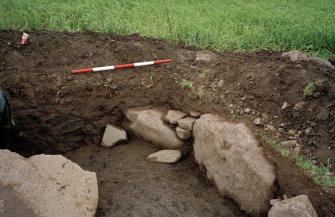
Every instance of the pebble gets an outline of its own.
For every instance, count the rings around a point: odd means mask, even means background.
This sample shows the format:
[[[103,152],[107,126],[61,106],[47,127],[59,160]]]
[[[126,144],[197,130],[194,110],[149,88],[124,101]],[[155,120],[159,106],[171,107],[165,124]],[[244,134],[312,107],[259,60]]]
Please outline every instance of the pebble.
[[[313,120],[310,124],[311,127],[315,127],[317,125]]]
[[[224,84],[224,81],[222,80],[220,80],[217,85],[217,87],[222,88]]]
[[[317,160],[313,160],[311,161],[315,166],[317,164]]]
[[[289,106],[287,102],[284,102],[283,107],[282,105],[281,109],[284,110]]]
[[[266,125],[265,130],[274,131],[277,129],[272,125]]]
[[[254,125],[258,126],[261,125],[261,118],[255,118],[257,119],[253,120]]]
[[[251,112],[251,109],[250,108],[246,108],[244,111],[246,112],[244,113],[248,113],[247,114]]]
[[[299,147],[295,147],[293,151],[295,154],[300,154],[301,152],[301,148]]]
[[[112,78],[108,78],[106,79],[107,83],[110,83],[108,84],[112,83]]]
[[[278,128],[278,132],[283,133],[285,132],[284,128]]]
[[[292,136],[296,134],[296,130],[292,129],[291,128],[288,132],[288,134]]]
[[[283,141],[279,143],[281,146],[288,148],[295,148],[297,145],[297,141],[295,140],[286,140],[288,141]]]
[[[304,108],[306,104],[304,101],[301,101],[295,104],[293,109],[298,111],[302,111]]]
[[[307,128],[306,128],[304,132],[306,136],[307,135],[310,135],[312,130],[312,129],[313,128],[309,127]]]

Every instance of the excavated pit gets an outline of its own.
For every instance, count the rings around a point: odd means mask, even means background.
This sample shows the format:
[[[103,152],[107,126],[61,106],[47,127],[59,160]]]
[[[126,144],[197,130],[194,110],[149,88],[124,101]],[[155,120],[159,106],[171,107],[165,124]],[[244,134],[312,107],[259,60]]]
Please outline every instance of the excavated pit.
[[[10,149],[26,156],[42,153],[61,153],[80,165],[84,169],[97,172],[100,196],[97,216],[170,216],[246,216],[233,201],[221,197],[214,187],[207,182],[190,154],[175,165],[156,164],[145,160],[147,155],[160,149],[137,138],[132,138],[129,144],[120,145],[110,149],[99,146],[106,123],[121,125],[124,109],[146,105],[161,106],[185,111],[198,110],[205,113],[220,114],[230,121],[246,123],[256,135],[261,134],[282,140],[287,139],[289,130],[303,131],[313,124],[312,135],[301,135],[302,154],[306,156],[314,155],[320,164],[330,162],[334,171],[333,161],[335,140],[333,135],[334,117],[334,71],[322,66],[305,62],[292,63],[277,53],[214,53],[138,36],[118,36],[107,34],[85,33],[60,33],[45,31],[30,31],[31,41],[27,46],[23,47],[19,44],[21,33],[16,31],[2,31],[0,33],[0,87],[7,93],[17,125]],[[296,168],[290,160],[282,157],[269,147],[264,146],[266,156],[275,166],[277,175],[278,191],[276,196],[280,197],[285,194],[291,197],[303,194],[308,195],[319,216],[335,216],[335,196],[333,189],[321,189],[313,184],[304,172]],[[173,64],[82,75],[71,75],[70,71],[75,68],[99,66],[156,59],[173,58]],[[303,94],[303,87],[310,81],[324,80],[316,89],[318,94],[305,98]],[[285,101],[292,107],[299,101],[306,101],[306,110],[297,111],[293,109],[280,110]],[[265,131],[266,124],[284,128],[285,133],[278,135],[276,131]],[[265,124],[260,127],[252,125],[252,121],[259,116]],[[194,82],[183,86],[183,80]],[[249,107],[251,112],[246,112]]]

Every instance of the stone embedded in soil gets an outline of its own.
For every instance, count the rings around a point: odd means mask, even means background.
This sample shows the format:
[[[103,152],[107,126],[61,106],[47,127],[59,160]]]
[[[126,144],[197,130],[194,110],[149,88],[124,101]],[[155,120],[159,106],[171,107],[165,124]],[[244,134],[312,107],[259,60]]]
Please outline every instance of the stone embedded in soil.
[[[120,143],[129,141],[128,140],[126,131],[119,127],[108,124],[106,127],[103,137],[101,145],[105,147],[112,147]]]
[[[301,101],[295,104],[293,109],[298,111],[302,111],[304,108],[306,104],[304,101]]]
[[[282,110],[286,110],[284,109],[288,108],[289,104],[286,102],[284,102],[283,106],[281,108]]]
[[[128,130],[132,131],[136,135],[146,140],[165,148],[172,149],[179,149],[183,147],[183,142],[177,135],[174,129],[171,129],[163,120],[166,113],[159,109],[135,108],[129,109],[124,112],[127,119],[123,122],[123,126]]]
[[[186,130],[192,131],[193,130],[193,126],[196,119],[195,118],[187,117],[188,118],[184,118],[177,121],[180,128],[182,128]]]
[[[149,161],[161,163],[174,163],[178,161],[182,156],[182,154],[180,150],[162,150],[160,151],[159,151],[149,155],[146,159]]]
[[[214,54],[214,53],[206,51],[199,51],[201,52],[197,52],[196,61],[198,61],[209,62],[213,60]]]
[[[261,125],[261,118],[257,118],[253,120],[254,125],[258,126]]]
[[[176,132],[179,138],[185,140],[187,140],[191,138],[192,136],[191,131],[178,127],[176,127]]]
[[[176,110],[169,110],[166,116],[165,115],[165,120],[171,124],[177,124],[177,121],[185,117],[187,114],[183,112]]]
[[[334,54],[330,56],[328,60],[331,64],[335,65],[335,54]]]
[[[316,217],[318,216],[313,207],[313,206],[306,195],[303,195],[277,202],[272,207],[269,212],[268,217]]]
[[[325,107],[320,107],[319,110],[318,115],[317,113],[316,119],[324,121],[328,119],[329,115],[329,109]]]
[[[268,162],[264,156],[263,150],[248,128],[243,124],[236,124],[225,122],[220,117],[208,114],[204,114],[200,119],[196,120],[193,130],[194,142],[194,152],[195,158],[198,163],[206,168],[208,178],[213,181],[222,195],[231,197],[239,204],[243,210],[254,215],[266,214],[270,207],[269,200],[272,199],[275,188],[274,182],[276,178],[273,165]]]
[[[82,170],[78,165],[60,155],[36,155],[29,158],[25,158],[15,153],[5,150],[0,150],[0,185],[10,186],[23,203],[33,211],[36,216],[54,216],[71,217],[76,216],[89,217],[93,217],[96,211],[98,200],[98,189],[96,173]]]
[[[202,113],[197,111],[191,111],[190,114],[191,117],[195,118],[199,118],[200,117]]]
[[[284,141],[280,142],[280,144],[282,147],[289,148],[294,148],[296,147],[298,143],[297,144],[297,140],[286,140],[288,141]]]

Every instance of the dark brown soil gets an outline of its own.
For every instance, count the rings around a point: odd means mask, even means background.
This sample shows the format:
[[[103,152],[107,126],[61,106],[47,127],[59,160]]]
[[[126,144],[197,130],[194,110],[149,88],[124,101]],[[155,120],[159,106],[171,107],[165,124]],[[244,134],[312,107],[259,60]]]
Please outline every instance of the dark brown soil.
[[[302,146],[302,154],[334,169],[335,139],[334,109],[335,105],[335,71],[314,63],[301,62],[293,63],[278,53],[261,52],[257,53],[210,53],[212,61],[195,61],[198,50],[180,45],[134,35],[130,36],[119,36],[108,34],[86,33],[58,33],[46,31],[34,31],[28,32],[31,36],[30,44],[23,47],[19,45],[21,33],[16,31],[2,31],[0,33],[0,88],[6,91],[13,108],[13,113],[17,123],[17,130],[11,149],[30,154],[45,152],[50,153],[65,152],[84,145],[96,145],[100,143],[104,127],[108,123],[120,124],[122,120],[122,110],[126,108],[147,105],[156,105],[189,111],[194,109],[219,114],[234,122],[244,122],[257,134],[264,134],[279,141],[286,140],[289,136],[289,130],[297,132],[301,131],[299,142]],[[266,155],[275,163],[277,168],[279,189],[278,194],[286,193],[289,197],[301,194],[308,195],[320,216],[335,216],[335,195],[332,189],[323,190],[314,185],[303,173],[292,165],[290,161],[279,156],[266,146]],[[171,64],[82,75],[70,75],[71,70],[77,68],[99,66],[156,59],[171,58],[175,61]],[[311,96],[304,95],[304,88],[308,83],[318,81]],[[193,91],[180,85],[182,79],[193,81]],[[306,103],[303,109],[299,111],[292,109],[299,100]],[[252,121],[258,117],[262,117],[263,126],[253,126]],[[266,124],[274,126],[274,131],[264,130]],[[286,110],[280,110],[285,101],[290,105]],[[307,127],[312,129],[309,134],[304,134]],[[247,114],[243,111],[249,107],[252,111]]]
[[[119,145],[112,149],[107,149],[95,146],[85,146],[66,154],[71,160],[77,163],[84,169],[97,172],[99,188],[99,200],[97,217],[107,216],[111,217],[146,216],[151,217],[158,216],[203,216],[214,217],[218,216],[233,217],[248,216],[240,211],[237,205],[231,201],[222,197],[218,192],[214,186],[210,186],[201,175],[197,166],[190,155],[173,165],[155,163],[145,160],[146,156],[159,150],[159,148],[141,140],[136,140],[124,145]]]

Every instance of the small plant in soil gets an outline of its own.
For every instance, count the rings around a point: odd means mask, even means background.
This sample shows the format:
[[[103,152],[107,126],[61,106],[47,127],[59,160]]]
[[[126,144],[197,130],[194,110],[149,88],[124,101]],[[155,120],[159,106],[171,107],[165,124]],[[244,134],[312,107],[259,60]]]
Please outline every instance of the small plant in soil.
[[[303,93],[306,98],[311,97],[316,98],[320,96],[320,92],[317,91],[317,85],[323,82],[319,80],[318,81],[308,82],[310,83],[306,84],[303,90]]]
[[[183,79],[182,79],[180,83],[180,86],[184,89],[191,89],[193,86],[193,82],[189,80]]]
[[[261,143],[269,146],[282,155],[284,157],[293,160],[297,166],[309,172],[310,176],[314,182],[318,185],[325,187],[335,187],[335,177],[329,175],[330,173],[330,165],[326,166],[322,165],[314,165],[310,159],[306,160],[299,154],[295,155],[290,152],[290,150],[281,147],[280,144],[264,135],[259,135],[258,137]]]

